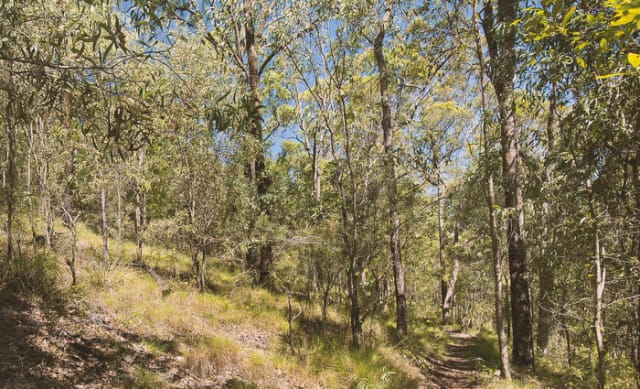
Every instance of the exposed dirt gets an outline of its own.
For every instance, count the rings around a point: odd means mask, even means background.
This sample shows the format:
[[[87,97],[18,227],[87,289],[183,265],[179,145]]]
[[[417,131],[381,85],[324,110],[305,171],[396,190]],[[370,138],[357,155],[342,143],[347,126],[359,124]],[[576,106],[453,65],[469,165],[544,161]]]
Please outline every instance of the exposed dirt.
[[[159,356],[153,354],[144,346],[144,342],[159,342],[159,340],[142,338],[138,335],[125,332],[113,326],[109,317],[103,313],[86,311],[79,306],[67,305],[51,309],[42,307],[7,293],[0,300],[0,388],[83,388],[134,387],[135,377],[146,372],[152,372],[162,379],[159,385],[174,387],[222,387],[225,383],[201,379],[190,374],[182,365],[181,357],[168,353]],[[149,386],[155,386],[150,381]]]
[[[450,339],[446,347],[446,351],[445,355],[438,359],[428,356],[422,356],[420,363],[422,366],[423,373],[426,377],[425,388],[444,388],[448,389],[459,388],[482,388],[482,380],[479,374],[477,362],[471,357],[470,348],[475,343],[475,338],[468,334],[457,332],[449,332]]]

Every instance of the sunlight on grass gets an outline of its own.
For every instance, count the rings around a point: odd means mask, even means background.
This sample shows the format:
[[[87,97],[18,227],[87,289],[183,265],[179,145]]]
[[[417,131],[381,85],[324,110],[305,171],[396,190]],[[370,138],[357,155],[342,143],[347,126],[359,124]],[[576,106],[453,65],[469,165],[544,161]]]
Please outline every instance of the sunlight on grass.
[[[439,353],[443,350],[446,335],[439,327],[423,323],[415,323],[411,335],[397,347],[385,346],[392,337],[392,314],[364,323],[368,346],[359,350],[350,349],[350,332],[347,318],[335,306],[329,307],[328,320],[323,323],[319,306],[296,301],[292,302],[294,312],[303,310],[304,314],[293,322],[294,353],[289,346],[286,296],[253,285],[241,270],[210,260],[208,280],[215,293],[197,293],[193,283],[188,282],[191,269],[190,256],[153,246],[146,249],[145,261],[172,284],[172,292],[164,295],[155,280],[147,273],[128,265],[135,257],[135,246],[130,242],[120,242],[113,257],[120,259],[105,276],[104,285],[84,282],[86,294],[114,316],[118,324],[142,337],[142,345],[157,357],[170,352],[183,354],[185,366],[195,375],[206,378],[224,371],[255,383],[260,387],[275,387],[287,377],[296,385],[311,386],[321,383],[325,387],[417,388],[422,380],[421,373],[409,356],[403,355],[399,347],[417,348],[421,352]],[[81,237],[85,255],[85,264],[82,268],[85,274],[91,271],[90,263],[97,263],[102,241],[100,236],[81,226]],[[143,387],[152,387],[156,377],[150,372],[138,371],[133,379]]]
[[[152,371],[142,368],[137,368],[132,376],[127,378],[123,386],[126,387],[133,387],[142,389],[146,389],[167,388],[169,387],[162,379],[158,374]]]
[[[212,336],[202,339],[198,339],[193,345],[187,346],[183,353],[185,357],[185,363],[188,368],[200,378],[207,378],[220,373],[229,366],[234,366],[239,363],[241,355],[241,346],[236,342],[223,336]]]

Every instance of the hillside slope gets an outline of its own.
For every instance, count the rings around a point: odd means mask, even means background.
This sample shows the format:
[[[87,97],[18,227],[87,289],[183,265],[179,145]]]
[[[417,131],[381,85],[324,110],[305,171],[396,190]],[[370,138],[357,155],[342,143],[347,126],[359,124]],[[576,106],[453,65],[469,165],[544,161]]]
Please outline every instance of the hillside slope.
[[[146,265],[163,278],[161,283],[141,267],[132,264],[133,243],[123,241],[112,249],[116,264],[107,272],[101,270],[96,261],[100,240],[98,236],[83,228],[81,232],[79,270],[80,286],[17,295],[5,291],[0,298],[0,387],[36,387],[235,388],[283,388],[386,387],[391,388],[480,387],[488,382],[489,375],[481,360],[470,354],[472,340],[470,336],[427,325],[427,321],[414,322],[412,334],[402,342],[392,340],[390,322],[383,315],[367,325],[371,335],[367,347],[357,351],[350,348],[348,324],[334,306],[324,323],[317,305],[292,299],[290,312],[285,294],[255,286],[237,264],[212,260],[207,293],[198,293],[189,277],[190,259],[178,251],[155,247],[147,248]],[[66,271],[53,256],[40,256],[58,278]],[[289,312],[295,317],[290,328],[287,319]],[[58,280],[54,284],[68,284],[68,280]]]

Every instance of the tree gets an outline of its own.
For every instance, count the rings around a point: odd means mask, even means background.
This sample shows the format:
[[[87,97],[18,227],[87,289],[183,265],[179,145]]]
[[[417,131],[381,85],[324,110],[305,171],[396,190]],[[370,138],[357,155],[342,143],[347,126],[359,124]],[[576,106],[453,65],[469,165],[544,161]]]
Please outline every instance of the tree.
[[[249,219],[248,230],[249,236],[252,241],[247,250],[246,259],[247,265],[257,270],[259,283],[267,282],[270,267],[274,260],[273,245],[268,239],[259,244],[254,236],[257,220],[263,216],[269,218],[272,212],[267,196],[272,181],[267,170],[266,157],[266,149],[264,129],[263,99],[261,95],[261,80],[274,59],[284,50],[292,36],[297,39],[305,35],[316,22],[315,20],[300,25],[307,26],[299,29],[295,29],[296,21],[302,21],[293,10],[306,8],[301,5],[280,3],[275,1],[247,1],[228,5],[215,2],[210,3],[211,23],[217,27],[206,35],[207,39],[224,58],[228,58],[233,66],[237,68],[245,80],[248,89],[242,100],[242,107],[246,112],[246,119],[243,124],[247,135],[247,153],[251,156],[248,162],[246,174],[255,191],[253,216]],[[292,19],[281,18],[277,15],[285,15]]]
[[[401,252],[400,219],[398,209],[398,192],[396,180],[394,146],[394,129],[392,123],[392,116],[389,92],[389,76],[386,59],[383,50],[385,35],[391,21],[392,11],[391,5],[385,5],[382,20],[374,41],[373,50],[379,74],[379,87],[381,99],[381,125],[383,134],[384,152],[385,183],[389,205],[390,221],[390,242],[396,300],[396,331],[401,338],[407,331],[407,311],[405,291],[405,278]]]
[[[511,372],[508,348],[508,341],[504,325],[503,302],[503,261],[500,246],[500,242],[498,229],[497,206],[493,172],[488,160],[491,142],[489,136],[487,97],[485,82],[485,75],[486,67],[479,29],[479,14],[477,8],[477,0],[475,0],[473,6],[473,28],[476,46],[476,51],[479,67],[479,75],[481,99],[481,137],[485,169],[486,189],[486,201],[489,214],[489,224],[491,240],[491,248],[493,267],[495,324],[501,363],[501,372],[505,379],[511,380]]]
[[[498,1],[496,9],[492,1],[487,0],[484,7],[483,29],[488,48],[490,69],[489,76],[497,98],[500,118],[503,171],[503,187],[505,195],[505,207],[509,212],[507,224],[506,242],[508,249],[511,298],[511,309],[513,332],[513,362],[515,366],[533,370],[533,345],[532,314],[529,285],[529,277],[524,236],[524,220],[523,193],[520,175],[520,162],[518,130],[515,111],[514,79],[516,64],[516,31],[514,25],[518,15],[519,1]]]

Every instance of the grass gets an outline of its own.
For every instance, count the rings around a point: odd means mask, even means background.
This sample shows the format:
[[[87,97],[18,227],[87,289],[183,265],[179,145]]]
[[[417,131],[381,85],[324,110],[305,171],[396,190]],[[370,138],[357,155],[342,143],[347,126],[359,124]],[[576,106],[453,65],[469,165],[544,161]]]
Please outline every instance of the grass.
[[[352,349],[347,315],[334,307],[330,307],[327,322],[322,322],[319,306],[293,301],[294,310],[303,309],[304,313],[293,322],[293,349],[289,346],[286,296],[255,286],[239,266],[210,259],[208,269],[209,293],[199,294],[190,278],[191,260],[189,256],[176,250],[155,246],[144,246],[145,262],[169,281],[172,292],[165,295],[150,274],[128,265],[135,259],[135,245],[130,241],[110,242],[112,268],[106,273],[100,265],[102,237],[79,224],[79,252],[77,264],[80,285],[75,290],[76,295],[111,315],[119,327],[138,336],[139,342],[154,357],[180,355],[184,365],[195,376],[207,378],[217,375],[227,375],[227,387],[281,387],[285,383],[306,386],[363,388],[417,388],[423,381],[418,360],[413,356],[427,354],[436,358],[445,354],[449,334],[432,318],[410,322],[411,333],[400,343],[393,334],[393,314],[382,313],[371,323],[368,319],[362,329],[371,336],[363,349]],[[495,337],[488,331],[480,331],[471,352],[482,360],[482,369],[490,374],[500,366]],[[123,386],[150,388],[170,386],[162,376],[141,367],[130,374]],[[566,383],[569,376],[550,361],[539,360],[539,370],[546,384]],[[534,379],[520,378],[509,384],[514,388],[536,388],[544,385]],[[507,387],[501,380],[487,382],[487,388]],[[64,266],[59,266],[58,272],[66,273]]]
[[[253,383],[261,387],[280,387],[282,380],[300,385],[311,386],[321,383],[324,387],[399,387],[408,388],[417,387],[420,381],[420,373],[410,359],[403,357],[398,349],[385,344],[385,326],[377,322],[371,327],[378,342],[360,350],[350,349],[348,323],[338,319],[345,316],[332,309],[327,323],[322,323],[318,307],[304,306],[305,314],[294,322],[295,352],[291,352],[287,342],[286,296],[252,285],[240,269],[210,260],[208,282],[214,293],[198,293],[188,279],[191,269],[190,257],[181,253],[157,247],[145,247],[145,262],[165,277],[171,277],[173,293],[163,296],[156,282],[147,274],[125,265],[134,259],[135,247],[131,242],[122,242],[113,248],[112,258],[115,265],[105,276],[104,283],[86,281],[96,269],[95,264],[100,253],[101,237],[81,226],[80,239],[83,256],[79,264],[79,277],[88,299],[113,314],[120,326],[141,336],[143,346],[156,357],[174,351],[182,355],[186,367],[195,375],[203,378],[226,372],[237,378],[238,387],[250,387]],[[143,386],[152,387],[156,376],[147,371],[138,371],[135,378]],[[420,337],[425,345],[436,336],[425,328]]]
[[[232,264],[210,260],[208,270],[208,284],[213,292],[200,294],[189,277],[191,270],[191,257],[175,250],[145,246],[145,262],[170,282],[172,293],[164,295],[154,279],[149,274],[129,265],[135,259],[135,244],[125,241],[110,241],[111,268],[106,272],[101,264],[102,237],[79,223],[78,257],[77,264],[79,284],[75,289],[76,296],[110,315],[118,327],[137,336],[137,342],[152,355],[158,358],[171,354],[181,356],[183,364],[193,375],[204,378],[222,374],[228,376],[227,387],[282,387],[284,383],[302,386],[345,387],[408,388],[417,387],[421,380],[419,371],[408,358],[403,357],[400,349],[387,344],[386,324],[376,320],[372,326],[366,323],[366,332],[373,331],[373,340],[365,349],[355,350],[350,348],[349,327],[344,314],[331,307],[327,323],[322,323],[319,307],[295,301],[293,309],[304,308],[304,314],[293,322],[295,352],[291,351],[288,343],[287,296],[254,285],[243,271]],[[151,370],[139,368],[120,380],[123,387],[170,387],[164,377]],[[65,282],[69,281],[66,268],[61,267],[59,271],[65,274]]]
[[[158,374],[150,370],[142,368],[138,368],[131,376],[126,378],[122,383],[122,387],[133,387],[143,389],[156,389],[167,388],[169,387]]]
[[[225,369],[238,365],[241,359],[241,347],[237,342],[222,336],[213,336],[196,340],[194,344],[187,347],[183,354],[185,357],[185,365],[197,376],[203,378],[208,378],[216,374],[219,374]]]

